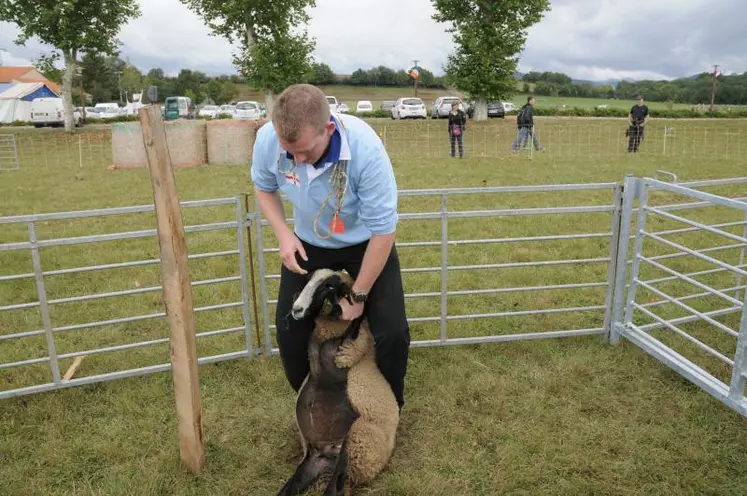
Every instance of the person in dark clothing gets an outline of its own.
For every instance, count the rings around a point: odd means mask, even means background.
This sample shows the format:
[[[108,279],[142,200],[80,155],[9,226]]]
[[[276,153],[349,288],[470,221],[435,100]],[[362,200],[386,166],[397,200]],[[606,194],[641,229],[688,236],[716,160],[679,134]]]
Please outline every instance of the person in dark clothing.
[[[629,136],[628,149],[628,153],[633,153],[638,152],[640,144],[644,136],[644,128],[649,112],[648,107],[644,104],[644,100],[642,96],[638,96],[636,105],[632,107],[628,117],[629,121],[628,138]]]
[[[448,118],[448,131],[450,138],[451,151],[450,156],[455,158],[455,141],[458,141],[459,153],[460,158],[463,158],[464,151],[463,144],[463,134],[466,128],[467,116],[459,107],[459,102],[456,101],[452,103],[452,108]]]
[[[528,96],[526,105],[522,106],[517,117],[517,127],[518,129],[516,138],[513,143],[513,151],[518,151],[520,146],[525,147],[528,143],[529,137],[531,136],[536,150],[541,151],[542,149],[534,132],[533,111],[533,106],[535,103],[535,98],[532,96]]]

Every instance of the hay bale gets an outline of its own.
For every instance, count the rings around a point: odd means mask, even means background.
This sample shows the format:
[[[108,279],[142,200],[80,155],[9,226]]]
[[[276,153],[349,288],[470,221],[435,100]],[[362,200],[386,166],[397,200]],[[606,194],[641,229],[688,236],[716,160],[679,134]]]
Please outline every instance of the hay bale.
[[[188,120],[181,119],[165,122],[165,128],[170,155],[173,167],[191,167],[204,165],[208,163],[207,152],[206,122],[201,120]],[[114,168],[147,168],[147,161],[140,122],[123,122],[112,124],[112,152]]]
[[[256,122],[250,121],[224,120],[217,120],[207,122],[207,144],[208,164],[213,165],[248,165],[251,159],[256,132]]]

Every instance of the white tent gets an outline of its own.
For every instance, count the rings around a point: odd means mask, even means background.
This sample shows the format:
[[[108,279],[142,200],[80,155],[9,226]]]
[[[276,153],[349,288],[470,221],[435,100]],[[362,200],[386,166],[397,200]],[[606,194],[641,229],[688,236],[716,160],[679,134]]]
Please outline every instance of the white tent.
[[[0,123],[11,123],[14,121],[22,121],[27,122],[31,121],[31,107],[32,103],[35,98],[50,97],[57,97],[59,96],[43,82],[34,82],[32,83],[18,83],[10,87],[0,94]]]

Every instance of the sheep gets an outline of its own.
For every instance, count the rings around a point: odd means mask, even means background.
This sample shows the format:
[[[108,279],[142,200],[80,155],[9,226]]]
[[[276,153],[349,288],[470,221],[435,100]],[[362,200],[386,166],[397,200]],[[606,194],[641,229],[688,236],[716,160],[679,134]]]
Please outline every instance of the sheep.
[[[277,494],[286,496],[300,493],[316,482],[330,478],[324,495],[342,495],[346,484],[360,486],[368,484],[384,469],[394,451],[396,431],[399,423],[399,408],[391,388],[375,362],[374,340],[364,316],[349,322],[340,319],[341,309],[339,303],[344,297],[349,300],[353,281],[348,272],[319,269],[312,274],[308,282],[294,301],[291,316],[298,320],[313,317],[315,324],[309,346],[310,371],[298,393],[296,407],[296,421],[302,440],[304,455],[294,474]]]

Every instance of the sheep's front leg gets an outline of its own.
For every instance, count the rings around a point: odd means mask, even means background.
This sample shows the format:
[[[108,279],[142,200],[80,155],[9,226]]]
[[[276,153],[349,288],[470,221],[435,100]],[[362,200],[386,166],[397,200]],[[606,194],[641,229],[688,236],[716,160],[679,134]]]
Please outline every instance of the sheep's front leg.
[[[347,339],[339,346],[335,358],[335,363],[338,368],[350,368],[354,365],[359,362],[373,344],[373,336],[367,329],[362,328],[358,334],[357,338],[353,340]]]

